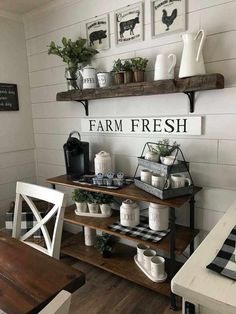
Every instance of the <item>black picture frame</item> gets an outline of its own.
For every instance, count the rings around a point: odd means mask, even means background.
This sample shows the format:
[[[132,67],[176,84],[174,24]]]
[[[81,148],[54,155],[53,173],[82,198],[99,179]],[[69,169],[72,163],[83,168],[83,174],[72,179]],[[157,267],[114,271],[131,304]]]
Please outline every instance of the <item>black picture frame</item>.
[[[19,104],[18,95],[17,84],[5,83],[0,83],[0,111],[18,111],[19,109]]]

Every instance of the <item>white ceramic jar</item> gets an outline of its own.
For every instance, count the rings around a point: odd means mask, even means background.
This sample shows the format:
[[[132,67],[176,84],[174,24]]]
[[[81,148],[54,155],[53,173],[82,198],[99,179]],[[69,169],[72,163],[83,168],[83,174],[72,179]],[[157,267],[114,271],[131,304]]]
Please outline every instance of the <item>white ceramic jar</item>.
[[[169,221],[169,207],[167,206],[154,203],[150,203],[149,208],[149,225],[150,229],[157,231],[165,230],[168,229]]]
[[[99,173],[106,174],[110,172],[112,172],[112,167],[111,158],[110,154],[104,151],[102,151],[95,155],[94,163],[95,169],[95,173],[96,175]]]
[[[133,201],[128,199],[124,201],[123,201],[121,206],[120,209],[120,221],[121,225],[129,227],[134,227],[139,224],[140,220],[139,213],[139,206]]]

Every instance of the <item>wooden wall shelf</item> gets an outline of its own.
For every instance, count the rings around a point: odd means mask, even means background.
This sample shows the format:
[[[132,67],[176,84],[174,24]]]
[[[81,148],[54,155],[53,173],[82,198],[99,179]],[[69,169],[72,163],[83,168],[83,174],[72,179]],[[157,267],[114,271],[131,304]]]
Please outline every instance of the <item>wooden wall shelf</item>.
[[[224,76],[220,74],[210,74],[208,75],[203,75],[186,78],[182,79],[168,80],[160,80],[151,82],[133,83],[128,84],[116,85],[106,88],[87,89],[81,90],[74,90],[63,92],[58,93],[56,99],[58,101],[76,101],[81,102],[85,109],[86,116],[88,113],[88,100],[122,97],[136,96],[153,95],[173,93],[185,93],[189,97],[190,105],[190,112],[194,112],[194,95],[196,91],[210,90],[215,89],[224,89]]]

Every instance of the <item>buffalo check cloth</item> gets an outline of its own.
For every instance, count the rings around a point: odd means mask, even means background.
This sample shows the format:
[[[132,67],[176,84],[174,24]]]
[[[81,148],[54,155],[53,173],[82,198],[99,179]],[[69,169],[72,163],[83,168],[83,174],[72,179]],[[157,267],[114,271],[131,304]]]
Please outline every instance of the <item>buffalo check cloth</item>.
[[[154,231],[149,228],[148,221],[146,217],[141,217],[141,221],[140,224],[135,227],[126,227],[120,224],[119,221],[112,224],[107,227],[112,230],[121,234],[127,235],[132,237],[137,238],[151,242],[155,243],[158,242],[164,238],[170,231],[170,229],[169,229],[162,231]]]
[[[207,264],[207,268],[218,273],[231,279],[236,280],[236,266],[235,257],[236,251],[235,253],[236,235],[236,226],[235,226],[230,233],[214,260],[208,265]]]

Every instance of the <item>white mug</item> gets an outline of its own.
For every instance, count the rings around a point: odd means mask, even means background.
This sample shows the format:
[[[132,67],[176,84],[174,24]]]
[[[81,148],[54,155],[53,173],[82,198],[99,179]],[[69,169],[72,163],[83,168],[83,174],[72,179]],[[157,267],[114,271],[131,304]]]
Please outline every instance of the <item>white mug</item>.
[[[174,70],[176,63],[177,60],[175,55],[173,54],[168,54],[170,55],[164,54],[159,54],[158,56],[157,54],[155,65],[155,71],[154,80],[170,79],[174,79]]]
[[[144,251],[143,254],[143,266],[146,270],[150,272],[151,270],[151,262],[152,256],[153,258],[156,254],[156,251],[151,249],[148,249]]]
[[[142,169],[144,170],[141,170],[141,181],[142,181],[148,184],[151,184],[152,172],[146,169]]]
[[[111,84],[111,77],[110,72],[100,72],[102,73],[97,73],[97,75],[99,87],[103,88],[104,87],[109,87]]]
[[[184,187],[186,182],[190,187],[191,183],[191,180],[183,175],[181,174],[171,174],[171,188],[180,188]]]
[[[165,276],[165,259],[163,257],[157,256],[155,256],[151,258],[151,274],[155,279],[160,280],[164,278]]]
[[[161,156],[160,159],[162,164],[168,165],[177,164],[178,162],[175,156]]]
[[[149,249],[149,246],[146,245],[141,243],[138,243],[137,246],[137,259],[139,263],[143,264],[143,254],[145,250]]]
[[[151,180],[151,185],[157,188],[162,190],[164,189],[168,189],[170,185],[170,183],[169,179],[168,179],[164,176],[160,174],[153,174]]]

